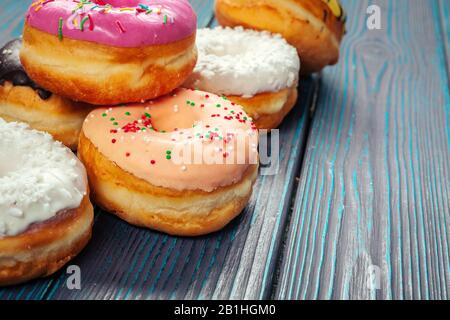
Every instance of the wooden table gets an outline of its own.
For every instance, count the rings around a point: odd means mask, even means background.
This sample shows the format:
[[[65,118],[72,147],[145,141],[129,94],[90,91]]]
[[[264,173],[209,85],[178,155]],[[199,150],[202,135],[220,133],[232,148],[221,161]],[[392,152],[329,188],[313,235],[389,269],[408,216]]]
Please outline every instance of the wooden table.
[[[67,290],[65,269],[50,277],[19,286],[0,289],[0,299],[267,299],[450,299],[450,165],[449,24],[450,0],[342,0],[349,18],[347,35],[343,43],[340,64],[301,81],[299,103],[280,128],[281,159],[279,175],[259,177],[250,203],[244,213],[221,232],[195,239],[179,238],[133,227],[104,212],[97,211],[92,242],[72,263],[82,268],[82,290]],[[21,33],[24,13],[30,1],[3,0],[0,10],[0,45]],[[214,26],[213,0],[192,1],[199,17],[199,27]],[[366,9],[371,4],[380,5],[382,15],[382,29],[370,31],[366,26]]]

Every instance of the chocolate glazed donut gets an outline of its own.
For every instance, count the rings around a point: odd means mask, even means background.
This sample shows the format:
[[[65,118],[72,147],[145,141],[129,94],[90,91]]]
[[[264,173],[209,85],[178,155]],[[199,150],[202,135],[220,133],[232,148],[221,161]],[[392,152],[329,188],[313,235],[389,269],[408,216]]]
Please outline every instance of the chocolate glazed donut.
[[[4,82],[7,81],[11,82],[15,86],[27,86],[31,88],[36,91],[36,92],[42,100],[46,100],[51,97],[52,93],[40,87],[34,82],[30,79],[23,68],[19,58],[19,52],[22,45],[22,39],[14,39],[6,44],[0,51],[0,85],[4,85]]]
[[[93,107],[83,103],[78,103],[62,97],[44,89],[30,78],[25,71],[20,61],[19,54],[22,44],[22,39],[14,39],[6,44],[0,51],[0,117],[7,121],[16,121],[28,123],[32,128],[50,133],[55,139],[60,141],[71,149],[75,150],[78,143],[78,138],[82,123],[85,117]]]

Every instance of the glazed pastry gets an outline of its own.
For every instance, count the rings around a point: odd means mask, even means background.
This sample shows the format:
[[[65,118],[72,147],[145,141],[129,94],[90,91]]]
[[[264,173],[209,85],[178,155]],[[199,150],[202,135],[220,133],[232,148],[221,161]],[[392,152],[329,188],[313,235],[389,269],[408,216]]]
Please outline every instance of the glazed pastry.
[[[222,26],[236,26],[240,25],[248,28],[273,32],[282,34],[290,44],[296,47],[302,63],[301,74],[308,74],[319,71],[326,66],[336,64],[339,58],[339,47],[345,31],[345,14],[338,0],[216,0],[215,10],[217,19]]]
[[[183,83],[195,66],[197,55],[195,44],[196,26],[196,16],[188,0],[139,0],[99,0],[95,1],[61,0],[48,1],[44,0],[34,0],[27,13],[23,35],[23,45],[20,56],[23,65],[30,78],[43,87],[50,91],[73,100],[99,105],[127,103],[150,99],[169,93]]]
[[[0,117],[7,121],[13,121],[26,122],[34,129],[50,133],[56,140],[60,141],[68,147],[75,150],[78,143],[78,139],[82,124],[87,114],[92,110],[92,106],[81,103],[77,103],[54,94],[40,87],[29,78],[25,72],[19,60],[19,52],[21,45],[21,39],[15,39],[0,49]]]
[[[86,166],[94,201],[107,210],[132,224],[147,227],[175,235],[192,236],[205,234],[221,229],[242,211],[249,199],[258,169],[258,132],[252,121],[239,106],[221,97],[201,91],[178,89],[172,94],[149,103],[122,107],[96,109],[88,116],[83,126],[77,154]]]
[[[297,99],[297,88],[300,63],[296,49],[288,44],[280,35],[273,35],[268,32],[259,32],[238,27],[234,29],[218,27],[214,29],[202,29],[197,32],[197,44],[199,52],[199,58],[194,72],[187,81],[185,85],[190,88],[196,88],[220,95],[224,95],[232,101],[242,106],[247,114],[251,116],[259,129],[272,129],[277,127],[295,104]]]
[[[90,239],[93,219],[93,209],[89,199],[86,175],[83,166],[71,151],[54,140],[46,133],[29,129],[26,124],[8,123],[0,118],[0,285],[16,284],[34,278],[52,274],[79,253]]]

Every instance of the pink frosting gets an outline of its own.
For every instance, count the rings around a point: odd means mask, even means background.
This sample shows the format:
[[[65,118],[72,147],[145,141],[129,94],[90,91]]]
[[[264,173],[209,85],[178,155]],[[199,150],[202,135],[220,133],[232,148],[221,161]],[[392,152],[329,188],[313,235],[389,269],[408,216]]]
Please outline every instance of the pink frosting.
[[[171,43],[185,38],[193,34],[196,30],[197,17],[188,0],[94,0],[82,2],[78,0],[34,0],[28,11],[26,21],[28,25],[42,31],[55,35],[73,39],[93,42],[116,47],[137,47]],[[58,27],[62,18],[62,28]]]
[[[173,94],[150,102],[120,107],[96,109],[87,117],[83,126],[83,133],[98,149],[102,154],[124,170],[154,185],[179,190],[203,190],[209,192],[219,187],[231,185],[240,181],[249,167],[257,163],[258,155],[257,149],[258,139],[258,132],[252,121],[239,106],[221,97],[205,92],[178,88]],[[190,157],[190,163],[183,161],[180,150],[193,150],[202,150],[199,162]]]

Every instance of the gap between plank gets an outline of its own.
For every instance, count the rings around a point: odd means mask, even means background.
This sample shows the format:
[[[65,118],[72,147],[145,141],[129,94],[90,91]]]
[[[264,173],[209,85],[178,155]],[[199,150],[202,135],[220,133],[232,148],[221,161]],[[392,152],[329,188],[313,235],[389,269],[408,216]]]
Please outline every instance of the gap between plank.
[[[309,105],[305,108],[305,112],[308,112],[308,117],[306,121],[306,126],[305,130],[306,134],[300,149],[300,159],[298,163],[298,166],[295,170],[295,179],[293,188],[291,193],[289,209],[285,224],[282,228],[284,232],[281,241],[278,251],[271,288],[268,293],[269,300],[274,300],[276,291],[278,285],[283,258],[283,254],[288,238],[288,233],[294,206],[296,200],[296,196],[299,185],[299,178],[302,172],[305,153],[306,153],[306,149],[311,132],[312,122],[319,97],[321,86],[321,72],[317,75],[313,75],[313,87],[311,100]]]

